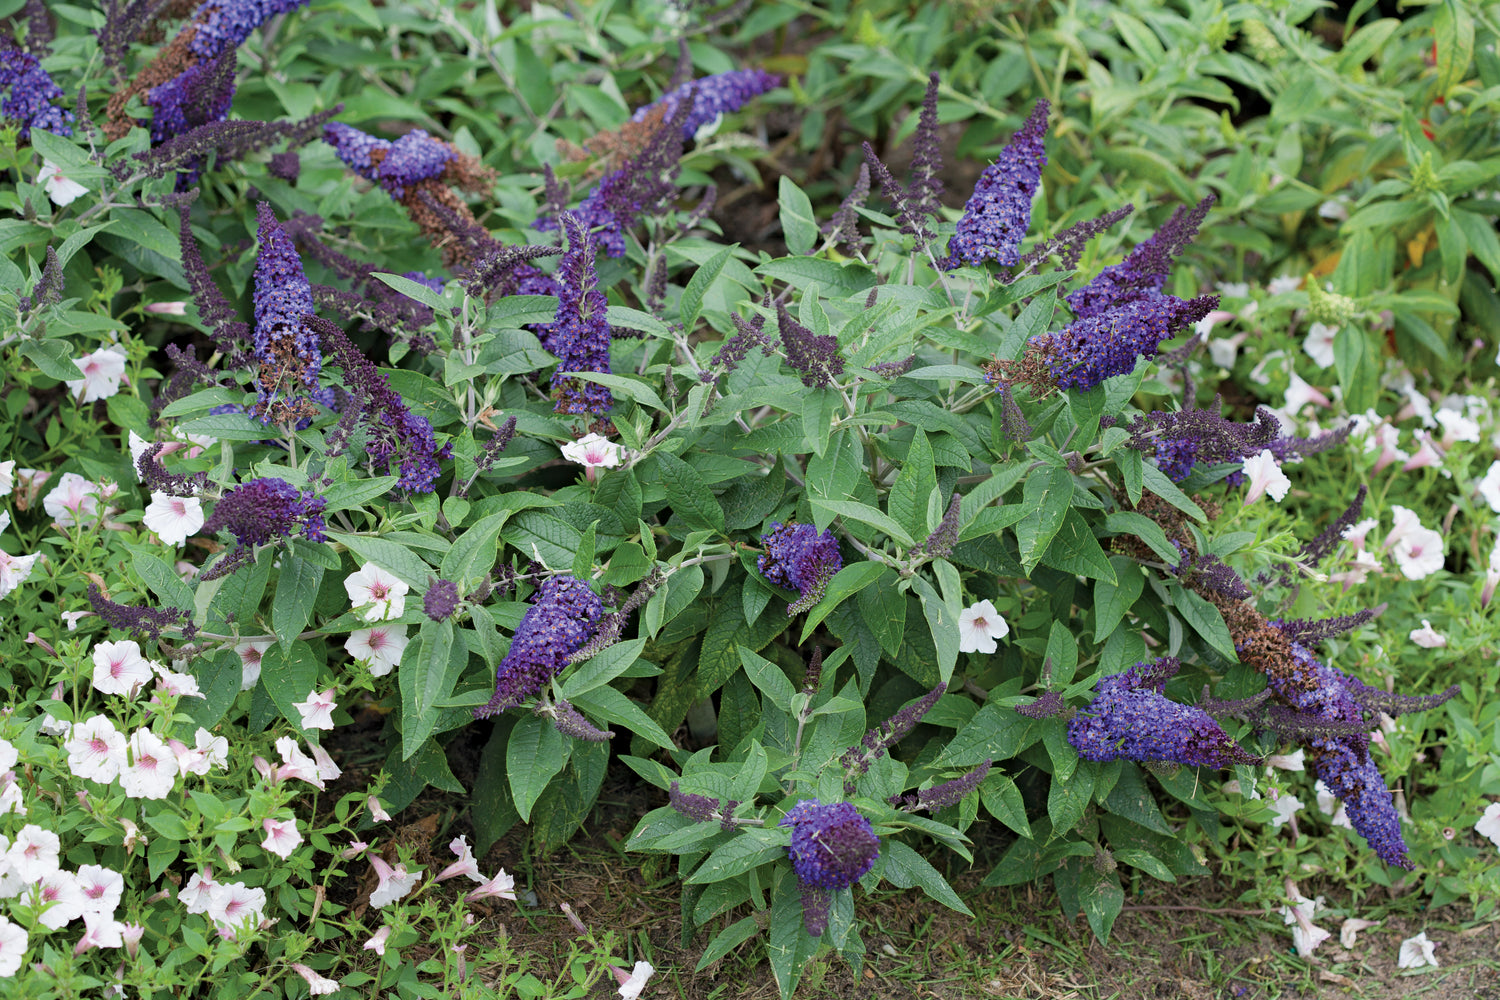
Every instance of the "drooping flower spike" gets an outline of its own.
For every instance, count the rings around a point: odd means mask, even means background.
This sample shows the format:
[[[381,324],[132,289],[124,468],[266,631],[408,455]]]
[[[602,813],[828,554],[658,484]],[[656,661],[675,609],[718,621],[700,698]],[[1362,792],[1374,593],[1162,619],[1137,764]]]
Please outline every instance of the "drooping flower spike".
[[[777,825],[790,827],[792,831],[788,854],[801,885],[805,927],[811,936],[821,936],[827,926],[832,892],[848,888],[870,871],[879,855],[879,842],[869,821],[851,804],[846,802],[825,804],[816,799],[800,800]]]
[[[1020,261],[1019,247],[1030,225],[1032,199],[1040,183],[1041,172],[1047,161],[1044,144],[1049,103],[1044,100],[1038,102],[1024,124],[1013,136],[994,163],[986,167],[975,187],[948,247],[948,256],[939,262],[942,269],[951,270],[959,266],[978,266],[986,260],[993,260],[1002,265],[1014,265]]]
[[[539,693],[547,682],[566,666],[572,653],[587,642],[603,613],[602,603],[583,581],[564,575],[545,580],[517,628],[509,650],[498,666],[496,691],[488,703],[473,710],[476,718],[487,718],[520,704]]]
[[[788,615],[795,615],[810,608],[821,600],[828,582],[842,567],[842,559],[837,541],[830,531],[824,531],[820,536],[814,525],[777,522],[761,539],[767,551],[757,559],[757,567],[770,583],[780,587],[797,590],[800,598],[788,606]]]

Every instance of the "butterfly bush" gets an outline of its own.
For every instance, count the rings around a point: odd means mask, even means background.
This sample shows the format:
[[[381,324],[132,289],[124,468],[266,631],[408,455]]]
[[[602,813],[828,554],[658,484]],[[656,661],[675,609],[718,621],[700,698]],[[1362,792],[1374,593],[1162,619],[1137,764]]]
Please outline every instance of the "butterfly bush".
[[[1440,760],[1422,715],[1459,691],[1406,692],[1408,658],[1454,671],[1484,648],[1472,630],[1500,582],[1493,408],[1482,391],[1428,395],[1383,339],[1432,341],[1399,292],[1355,295],[1343,264],[1258,285],[1260,199],[1226,185],[1211,155],[1163,201],[1110,158],[1080,163],[1078,107],[1044,100],[1003,109],[923,68],[893,78],[845,124],[910,98],[910,149],[882,129],[807,190],[777,139],[784,118],[831,108],[826,67],[867,42],[820,51],[794,79],[704,49],[732,13],[688,5],[645,36],[624,9],[535,31],[518,81],[509,42],[463,7],[411,34],[382,6],[380,51],[441,53],[463,67],[458,84],[414,61],[405,97],[337,66],[315,87],[296,75],[371,40],[339,7],[291,0],[209,0],[196,6],[109,2],[97,37],[74,33],[44,73],[53,24],[44,5],[25,5],[26,46],[0,32],[0,114],[15,127],[17,176],[39,178],[8,253],[16,309],[0,311],[14,454],[0,461],[0,643],[17,698],[0,720],[0,972],[26,996],[85,981],[110,991],[332,992],[462,983],[507,946],[484,923],[525,891],[488,853],[518,823],[539,859],[582,828],[616,763],[651,787],[625,849],[677,857],[685,939],[705,934],[703,966],[756,939],[785,998],[822,951],[860,963],[863,895],[889,882],[967,913],[967,903],[917,847],[973,860],[972,841],[995,843],[983,882],[1047,887],[1107,939],[1132,879],[1200,876],[1199,840],[1234,822],[1263,874],[1381,864],[1450,878],[1496,826],[1492,811],[1466,801],[1461,845],[1436,842],[1429,781],[1461,787],[1486,751],[1455,703]],[[471,809],[439,850],[401,816],[430,784],[454,794],[451,750],[476,750]],[[1450,206],[1437,256],[1483,229],[1459,169],[1418,163],[1403,180]],[[756,165],[775,165],[777,203],[761,235],[729,237],[713,180],[737,179],[730,204],[757,190]],[[1318,902],[1276,876],[1259,889],[1307,956],[1329,937]],[[654,967],[614,955],[607,935],[590,975],[642,996]],[[946,149],[1000,148],[970,192],[954,193]],[[453,91],[499,87],[502,126],[454,114]],[[683,43],[675,79],[654,78],[667,28]],[[276,100],[313,112],[297,121],[241,117]],[[1434,580],[1453,604],[1409,612]],[[536,95],[586,81],[550,112]],[[745,131],[702,142],[730,114]],[[628,60],[601,48],[638,35]],[[1168,821],[1156,791],[1186,803]],[[1240,391],[1213,395],[1222,368]]]

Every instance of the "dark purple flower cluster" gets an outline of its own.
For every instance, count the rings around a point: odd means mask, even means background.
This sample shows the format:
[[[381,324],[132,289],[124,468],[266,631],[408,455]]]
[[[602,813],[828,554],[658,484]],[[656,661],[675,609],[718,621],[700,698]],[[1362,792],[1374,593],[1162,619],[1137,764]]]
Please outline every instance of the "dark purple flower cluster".
[[[474,710],[475,718],[487,718],[520,704],[539,693],[545,684],[568,664],[571,654],[588,640],[603,613],[602,603],[585,582],[563,574],[544,581],[517,628],[509,650],[497,668],[497,687],[490,701]]]
[[[803,384],[808,388],[825,387],[831,384],[834,377],[844,372],[844,359],[839,353],[838,339],[833,334],[815,335],[812,330],[793,319],[783,304],[777,303],[778,327],[788,364],[800,373]]]
[[[225,529],[243,546],[248,547],[266,544],[290,536],[295,529],[312,541],[325,541],[323,512],[327,503],[310,490],[303,492],[280,478],[258,478],[244,483],[226,492],[217,502],[201,533],[209,535]]]
[[[1044,143],[1049,102],[1039,101],[1022,127],[1001,152],[996,162],[986,167],[977,183],[948,247],[949,255],[938,264],[948,271],[961,265],[976,266],[990,258],[1002,265],[1013,265],[1020,260],[1019,247],[1030,225],[1031,203],[1047,160]]]
[[[553,381],[556,413],[602,415],[612,409],[613,399],[610,390],[600,384],[566,376],[572,372],[610,373],[611,329],[607,319],[607,298],[598,288],[594,241],[576,216],[567,213],[562,217],[570,245],[560,261],[555,277],[558,288],[559,305],[554,322],[540,331],[544,347],[560,359]]]
[[[369,180],[377,181],[377,164],[371,153],[379,150],[382,159],[390,150],[392,143],[388,140],[377,138],[341,122],[331,121],[324,126],[324,140],[333,147],[338,158],[357,173]]]
[[[554,706],[552,716],[553,723],[558,732],[570,738],[591,742],[606,742],[615,735],[613,731],[601,730],[595,726],[567,700],[559,699]]]
[[[1149,238],[1136,246],[1122,262],[1105,268],[1087,285],[1069,294],[1066,299],[1077,317],[1082,318],[1099,314],[1146,295],[1159,292],[1165,284],[1173,261],[1193,239],[1215,199],[1210,195],[1191,208],[1179,206],[1167,222]]]
[[[310,328],[307,320],[314,312],[312,292],[294,245],[266,202],[258,203],[259,247],[255,271],[253,355],[259,363],[257,411],[267,423],[294,418],[303,419],[314,415],[306,394],[317,387],[323,357],[317,333]]]
[[[39,128],[61,136],[71,136],[74,114],[51,103],[65,97],[64,92],[41,67],[36,56],[15,46],[7,32],[0,39],[0,90],[5,96],[0,102],[0,116],[19,124],[19,140],[28,140],[31,128]]]
[[[166,443],[158,442],[149,446],[141,455],[135,465],[144,488],[153,493],[161,493],[176,497],[191,497],[199,495],[207,484],[207,472],[199,472],[189,476],[170,474],[161,462],[159,456],[166,447]]]
[[[192,32],[187,48],[204,60],[212,59],[242,44],[251,32],[275,15],[290,12],[306,4],[309,0],[207,0],[194,11],[188,30]]]
[[[455,613],[459,600],[457,586],[454,582],[443,579],[437,579],[429,587],[423,597],[423,611],[430,619],[436,622],[445,621]]]
[[[991,770],[992,761],[987,759],[979,766],[959,777],[936,785],[928,789],[890,797],[887,801],[893,806],[909,812],[922,811],[934,812],[957,804],[979,786]]]
[[[684,141],[691,140],[702,127],[712,122],[721,115],[737,111],[752,99],[780,85],[781,77],[760,69],[746,69],[714,75],[689,83],[685,83],[662,95],[658,100],[635,111],[630,121],[641,122],[660,109],[664,119],[672,117],[681,101],[696,87],[697,97],[690,114],[685,117],[679,128]]]
[[[1140,358],[1154,356],[1162,342],[1205,316],[1217,304],[1218,298],[1213,295],[1186,300],[1159,293],[1150,293],[1131,300],[1116,308],[1079,319],[1061,331],[1037,336],[1031,343],[1045,352],[1049,369],[1058,387],[1088,391],[1110,377],[1131,372]]]
[[[1079,222],[1065,230],[1036,244],[1019,262],[1021,267],[1012,272],[1012,277],[1017,277],[1049,257],[1057,256],[1059,270],[1073,270],[1077,265],[1089,240],[1112,227],[1134,211],[1133,204],[1127,204],[1101,216]]]
[[[858,227],[858,210],[866,204],[871,188],[870,166],[862,162],[853,186],[839,208],[821,229],[822,234],[833,239],[836,247],[849,254],[857,253],[861,244],[861,237]]]
[[[661,127],[654,132],[642,151],[624,166],[606,175],[593,187],[575,212],[585,228],[593,232],[609,257],[622,257],[626,251],[624,235],[640,218],[659,212],[675,195],[683,143],[682,128],[696,105],[697,84],[691,84]],[[532,224],[537,231],[557,230],[561,224],[558,217],[543,215]]]
[[[770,531],[760,538],[767,551],[757,559],[757,567],[769,582],[777,586],[798,591],[800,598],[788,606],[788,615],[795,615],[810,608],[820,600],[828,582],[842,567],[842,559],[836,538],[828,531],[819,534],[813,524],[772,523]]]
[[[913,155],[911,165],[911,178],[907,191],[914,212],[936,216],[941,208],[941,196],[944,190],[944,184],[941,178],[942,160],[938,127],[937,103],[940,83],[939,73],[934,71],[930,73],[917,126],[913,134]]]
[[[859,744],[851,747],[841,755],[840,762],[845,772],[844,784],[845,796],[854,796],[857,779],[868,771],[869,765],[887,753],[890,748],[910,733],[947,690],[946,682],[942,682],[922,697],[899,710],[886,721],[867,731]]]
[[[228,115],[235,91],[236,52],[232,47],[218,57],[196,63],[171,79],[150,89],[145,96],[145,103],[154,110],[150,129],[153,146],[184,134],[194,128],[212,122],[224,121]],[[196,180],[197,170],[186,171]],[[186,189],[180,181],[179,190]]]
[[[708,822],[718,818],[721,802],[718,798],[681,791],[679,783],[675,780],[670,783],[669,792],[669,804],[678,812],[697,822]]]
[[[1241,763],[1257,763],[1260,759],[1240,748],[1204,710],[1169,701],[1162,692],[1166,682],[1180,667],[1176,658],[1169,657],[1138,664],[1123,673],[1107,676],[1097,684],[1095,699],[1068,723],[1068,740],[1083,759],[1098,761],[1122,759],[1138,761],[1167,761],[1186,765],[1222,768]]]
[[[737,312],[730,316],[736,330],[735,335],[724,340],[709,364],[700,374],[700,381],[707,383],[715,381],[721,368],[725,372],[731,372],[737,369],[752,348],[759,348],[764,355],[769,357],[774,350],[775,340],[764,333],[765,316],[757,313],[752,320],[745,320]]]
[[[17,307],[18,313],[27,313],[37,308],[55,305],[61,302],[65,279],[61,263],[56,250],[49,244],[44,252],[44,262],[39,279],[29,295],[19,296]]]
[[[422,180],[437,177],[443,173],[448,163],[457,158],[457,152],[445,142],[435,139],[422,129],[414,129],[391,143],[373,178],[395,199],[403,197],[406,188]]]
[[[329,350],[332,361],[342,367],[350,399],[343,409],[340,423],[329,436],[329,454],[340,454],[348,447],[355,428],[363,424],[365,431],[364,450],[374,471],[384,474],[394,462],[400,469],[398,488],[408,492],[432,492],[442,470],[438,462],[452,457],[452,443],[437,446],[432,425],[427,419],[412,412],[385,377],[358,349],[338,326],[315,316],[310,323]]]
[[[944,558],[950,555],[959,538],[962,498],[960,494],[954,493],[939,525],[914,551],[930,558]]]
[[[782,819],[778,825],[791,827],[791,842],[788,848],[789,858],[801,885],[805,927],[812,936],[820,936],[826,928],[832,892],[849,888],[870,871],[879,855],[879,841],[869,821],[852,804],[845,802],[828,804],[812,799],[799,801]]]
[[[173,606],[155,609],[144,606],[126,605],[109,600],[98,585],[91,582],[86,589],[91,608],[109,627],[123,631],[128,631],[148,639],[158,639],[163,628],[174,626],[179,622],[186,622],[182,630],[184,637],[190,640],[196,631],[196,626],[191,622],[191,614]]]
[[[1039,720],[1055,716],[1063,712],[1067,707],[1066,702],[1058,691],[1049,690],[1042,693],[1032,704],[1015,706],[1015,711],[1026,717]]]
[[[1158,467],[1174,482],[1184,482],[1196,466],[1241,462],[1268,448],[1281,461],[1301,458],[1336,447],[1348,436],[1348,427],[1307,439],[1283,434],[1280,420],[1267,408],[1259,408],[1251,423],[1238,423],[1220,416],[1220,402],[1216,399],[1213,406],[1172,412],[1157,411],[1138,417],[1125,427],[1131,436],[1126,443],[1131,448],[1145,452],[1154,451]],[[1243,473],[1235,470],[1225,480],[1232,486],[1243,482]]]

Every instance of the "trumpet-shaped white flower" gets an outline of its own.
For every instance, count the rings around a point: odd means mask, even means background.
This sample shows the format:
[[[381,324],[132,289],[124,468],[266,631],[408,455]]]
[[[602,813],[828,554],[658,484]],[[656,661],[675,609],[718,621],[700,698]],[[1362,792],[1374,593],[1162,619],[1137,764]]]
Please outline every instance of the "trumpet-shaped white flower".
[[[1494,512],[1500,513],[1500,459],[1492,463],[1477,485],[1477,491]]]
[[[80,866],[77,872],[77,881],[83,897],[83,911],[113,915],[122,898],[124,889],[124,879],[120,872],[98,865],[89,864]]]
[[[1327,368],[1335,363],[1334,341],[1340,329],[1336,327],[1314,322],[1310,326],[1302,345],[1304,350],[1319,368]]]
[[[30,883],[49,876],[59,870],[60,838],[58,834],[35,824],[26,824],[18,834],[7,850],[4,859],[6,866],[24,883]]]
[[[450,842],[449,848],[459,859],[442,870],[435,880],[439,882],[462,875],[478,883],[487,881],[479,872],[475,858],[465,836],[460,836]]]
[[[159,492],[152,492],[152,503],[145,510],[142,523],[159,537],[162,542],[175,547],[184,543],[186,539],[202,528],[205,518],[200,500],[195,497],[179,497]]]
[[[245,883],[216,884],[209,892],[209,903],[206,911],[211,920],[222,929],[232,932],[248,923],[253,926],[260,924],[266,901],[265,889],[248,887]]]
[[[84,375],[84,379],[70,380],[65,383],[81,404],[109,398],[118,393],[125,373],[127,358],[117,347],[104,347],[74,360],[75,364]]]
[[[378,855],[372,853],[369,858],[378,876],[378,884],[370,898],[370,905],[378,909],[404,897],[415,888],[423,873],[420,869],[409,872],[404,864],[398,864],[393,867],[388,864]]]
[[[0,549],[0,599],[5,597],[28,579],[36,563],[41,557],[41,553],[34,553],[27,555],[12,555]]]
[[[354,658],[368,663],[371,675],[378,677],[388,675],[400,662],[408,643],[405,625],[381,625],[353,632],[343,646]]]
[[[373,950],[378,955],[383,957],[385,953],[386,942],[393,930],[389,925],[385,925],[376,931],[363,945],[363,950]]]
[[[493,878],[483,882],[476,888],[470,891],[465,898],[469,901],[492,897],[509,899],[515,901],[517,897],[514,888],[514,878],[501,868]]]
[[[29,936],[26,929],[12,922],[4,916],[0,914],[0,978],[9,978],[16,975],[24,961],[29,942]]]
[[[192,875],[185,886],[178,893],[178,900],[184,904],[189,914],[208,913],[212,904],[212,892],[220,886],[213,878],[212,869],[202,869]]]
[[[960,652],[979,652],[987,654],[996,653],[998,646],[996,640],[1009,634],[1009,626],[990,601],[985,599],[963,610],[959,616]]]
[[[1291,485],[1289,478],[1283,473],[1273,453],[1268,449],[1263,449],[1258,455],[1245,459],[1242,466],[1245,477],[1249,480],[1249,490],[1243,502],[1247,506],[1255,502],[1263,495],[1269,494],[1278,504],[1285,496]]]
[[[1429,940],[1424,932],[1401,942],[1398,954],[1398,967],[1402,969],[1418,968],[1430,965],[1436,967],[1440,965],[1433,952],[1438,943]]]
[[[61,476],[56,487],[43,499],[43,510],[60,526],[91,525],[98,520],[102,500],[113,494],[113,488],[91,482],[76,473],[68,472]]]
[[[268,818],[262,821],[266,836],[260,845],[267,851],[276,854],[284,859],[288,858],[303,839],[297,828],[295,819],[279,821]]]
[[[1373,921],[1351,917],[1345,919],[1340,926],[1340,943],[1343,948],[1352,950],[1356,944],[1358,933],[1371,927],[1377,926],[1380,921]]]
[[[94,669],[92,676],[93,687],[101,693],[127,696],[151,680],[153,673],[151,665],[141,654],[139,645],[133,640],[97,642],[92,654]]]
[[[625,1000],[636,1000],[644,989],[648,980],[655,970],[647,961],[637,961],[631,973],[619,980],[621,984],[618,993]]]
[[[15,460],[8,460],[0,463],[0,497],[8,496],[13,490],[15,483],[15,470],[16,464]]]
[[[1323,906],[1323,897],[1309,899],[1298,892],[1292,896],[1295,906],[1283,906],[1280,911],[1286,924],[1294,925],[1293,932],[1294,943],[1300,956],[1305,958],[1311,957],[1316,947],[1331,936],[1330,932],[1313,924],[1312,920]]]
[[[300,712],[303,729],[317,728],[330,730],[334,728],[332,713],[337,704],[333,696],[333,689],[328,689],[322,692],[312,691],[304,702],[292,704]]]
[[[1420,580],[1442,569],[1444,564],[1444,539],[1439,531],[1418,526],[1403,534],[1392,550],[1391,555],[1403,575],[1409,580]]]
[[[291,968],[301,976],[308,984],[310,995],[327,995],[338,991],[340,984],[335,980],[324,977],[303,963],[292,963]]]
[[[591,433],[576,441],[560,445],[562,456],[569,461],[583,465],[588,468],[614,468],[618,466],[624,453],[622,446],[603,437],[596,433]]]
[[[89,188],[65,176],[59,166],[49,160],[44,160],[43,165],[38,174],[37,181],[52,202],[60,207],[67,206],[79,197],[87,193]]]
[[[1475,824],[1474,829],[1477,833],[1490,839],[1496,846],[1500,848],[1500,802],[1492,802],[1486,808],[1480,820]]]
[[[1431,627],[1429,619],[1422,619],[1422,628],[1409,631],[1409,639],[1419,646],[1426,648],[1441,648],[1447,645],[1447,639]]]
[[[120,772],[120,784],[126,795],[133,798],[159,799],[167,797],[174,788],[179,769],[176,756],[168,745],[147,728],[138,728],[131,736],[128,744],[130,763]]]
[[[1274,828],[1288,822],[1303,806],[1302,801],[1293,795],[1286,793],[1281,793],[1270,799],[1270,806],[1274,814],[1268,821],[1269,825]]]
[[[263,654],[275,643],[271,641],[252,641],[241,643],[234,648],[242,661],[242,681],[241,690],[251,690],[257,683],[261,674]]]
[[[374,622],[400,617],[404,613],[405,601],[410,586],[374,563],[368,563],[345,579],[345,587],[352,604],[357,609],[363,608],[362,616],[365,621]]]
[[[102,714],[95,714],[87,720],[73,727],[64,745],[68,755],[68,766],[75,776],[107,784],[113,781],[127,764],[127,738],[115,728],[111,720]]]

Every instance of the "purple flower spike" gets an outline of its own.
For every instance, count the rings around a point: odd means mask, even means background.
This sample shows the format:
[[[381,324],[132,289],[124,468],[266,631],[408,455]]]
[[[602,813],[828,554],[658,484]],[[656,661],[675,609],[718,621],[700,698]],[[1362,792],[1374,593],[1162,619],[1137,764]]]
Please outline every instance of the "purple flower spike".
[[[752,99],[778,86],[781,81],[780,77],[760,69],[733,71],[708,77],[682,85],[664,94],[657,101],[636,110],[630,120],[640,123],[658,109],[663,109],[664,120],[672,117],[681,101],[695,85],[698,89],[697,99],[681,127],[681,135],[685,141],[693,139],[699,129],[712,122],[721,115],[737,111]]]
[[[19,139],[28,140],[31,128],[39,128],[61,136],[71,136],[72,112],[54,106],[52,102],[64,99],[65,93],[40,66],[36,56],[13,46],[8,30],[5,37],[0,39],[0,92],[5,93],[0,103],[0,117],[20,124]]]
[[[1179,331],[1203,318],[1217,303],[1219,297],[1212,295],[1186,300],[1158,293],[1148,293],[1111,310],[1082,318],[1057,333],[1042,334],[1032,340],[1031,344],[1047,349],[1047,363],[1059,388],[1091,389],[1110,377],[1131,372],[1140,357],[1154,357],[1161,343]]]
[[[276,14],[287,13],[305,5],[309,0],[207,0],[194,13],[190,23],[193,34],[187,47],[203,60],[212,59],[229,50],[236,48],[257,28]]]
[[[435,622],[443,622],[454,614],[459,601],[457,586],[454,582],[442,579],[432,582],[423,598],[424,613]]]
[[[1040,100],[1020,130],[1015,133],[996,161],[983,171],[948,247],[949,255],[939,263],[944,270],[951,270],[961,265],[978,266],[987,258],[1008,266],[1020,262],[1019,246],[1029,227],[1032,198],[1040,182],[1041,172],[1047,161],[1044,143],[1049,102]]]
[[[1149,238],[1136,246],[1122,262],[1105,268],[1087,285],[1069,294],[1066,298],[1075,315],[1081,318],[1101,313],[1147,294],[1159,292],[1165,284],[1173,261],[1193,239],[1215,199],[1210,195],[1191,208],[1179,206],[1168,221]]]
[[[826,928],[831,892],[848,888],[870,871],[879,855],[879,842],[869,821],[850,803],[825,804],[814,799],[799,801],[783,818],[778,825],[791,827],[790,859],[803,891],[804,921],[809,934],[819,937]]]
[[[324,141],[333,147],[338,158],[358,174],[371,181],[378,181],[377,166],[370,156],[373,151],[379,151],[384,155],[388,154],[392,145],[390,141],[374,137],[343,123],[334,121],[324,125]]]
[[[611,329],[607,320],[607,298],[598,288],[594,241],[574,215],[563,215],[563,222],[568,235],[569,247],[562,257],[555,277],[558,285],[559,305],[555,321],[543,330],[543,342],[547,349],[558,356],[559,364],[553,382],[556,412],[571,414],[604,414],[613,406],[612,393],[603,385],[565,376],[571,372],[610,373],[609,352]]]
[[[294,244],[266,202],[258,204],[259,248],[255,273],[253,355],[260,364],[258,413],[267,423],[316,415],[307,398],[308,390],[317,390],[322,361],[320,339],[306,321],[315,311],[311,288]]]
[[[310,491],[301,491],[283,480],[275,478],[259,478],[242,484],[226,493],[219,499],[201,534],[210,535],[222,529],[229,531],[242,546],[262,545],[287,536],[300,527],[302,534],[311,540],[324,541],[322,515],[326,503]]]
[[[432,137],[422,129],[414,129],[392,143],[377,170],[375,178],[395,200],[402,198],[406,187],[425,179],[434,178],[442,174],[447,164],[458,157],[456,151],[449,145]]]
[[[758,570],[774,585],[799,591],[800,599],[788,606],[788,616],[805,611],[821,600],[828,581],[842,568],[842,560],[837,541],[830,531],[826,531],[819,535],[812,524],[773,523],[771,531],[760,538],[767,551],[757,561]]]
[[[231,49],[218,58],[192,65],[171,80],[150,89],[145,96],[145,103],[152,108],[151,137],[154,146],[205,124],[222,121],[227,118],[235,91],[235,72],[237,61],[235,51]]]
[[[1161,693],[1166,681],[1176,672],[1179,663],[1172,657],[1139,664],[1120,674],[1110,675],[1099,682],[1095,699],[1068,723],[1068,739],[1083,759],[1098,761],[1121,759],[1140,761],[1167,761],[1186,765],[1224,768],[1236,763],[1255,764],[1261,759],[1241,749],[1204,710],[1170,701]]]
[[[539,693],[547,682],[566,666],[572,653],[588,641],[603,613],[602,603],[585,583],[571,576],[564,575],[545,580],[518,626],[509,650],[497,668],[497,687],[489,703],[473,710],[476,718],[487,718],[520,704]]]

